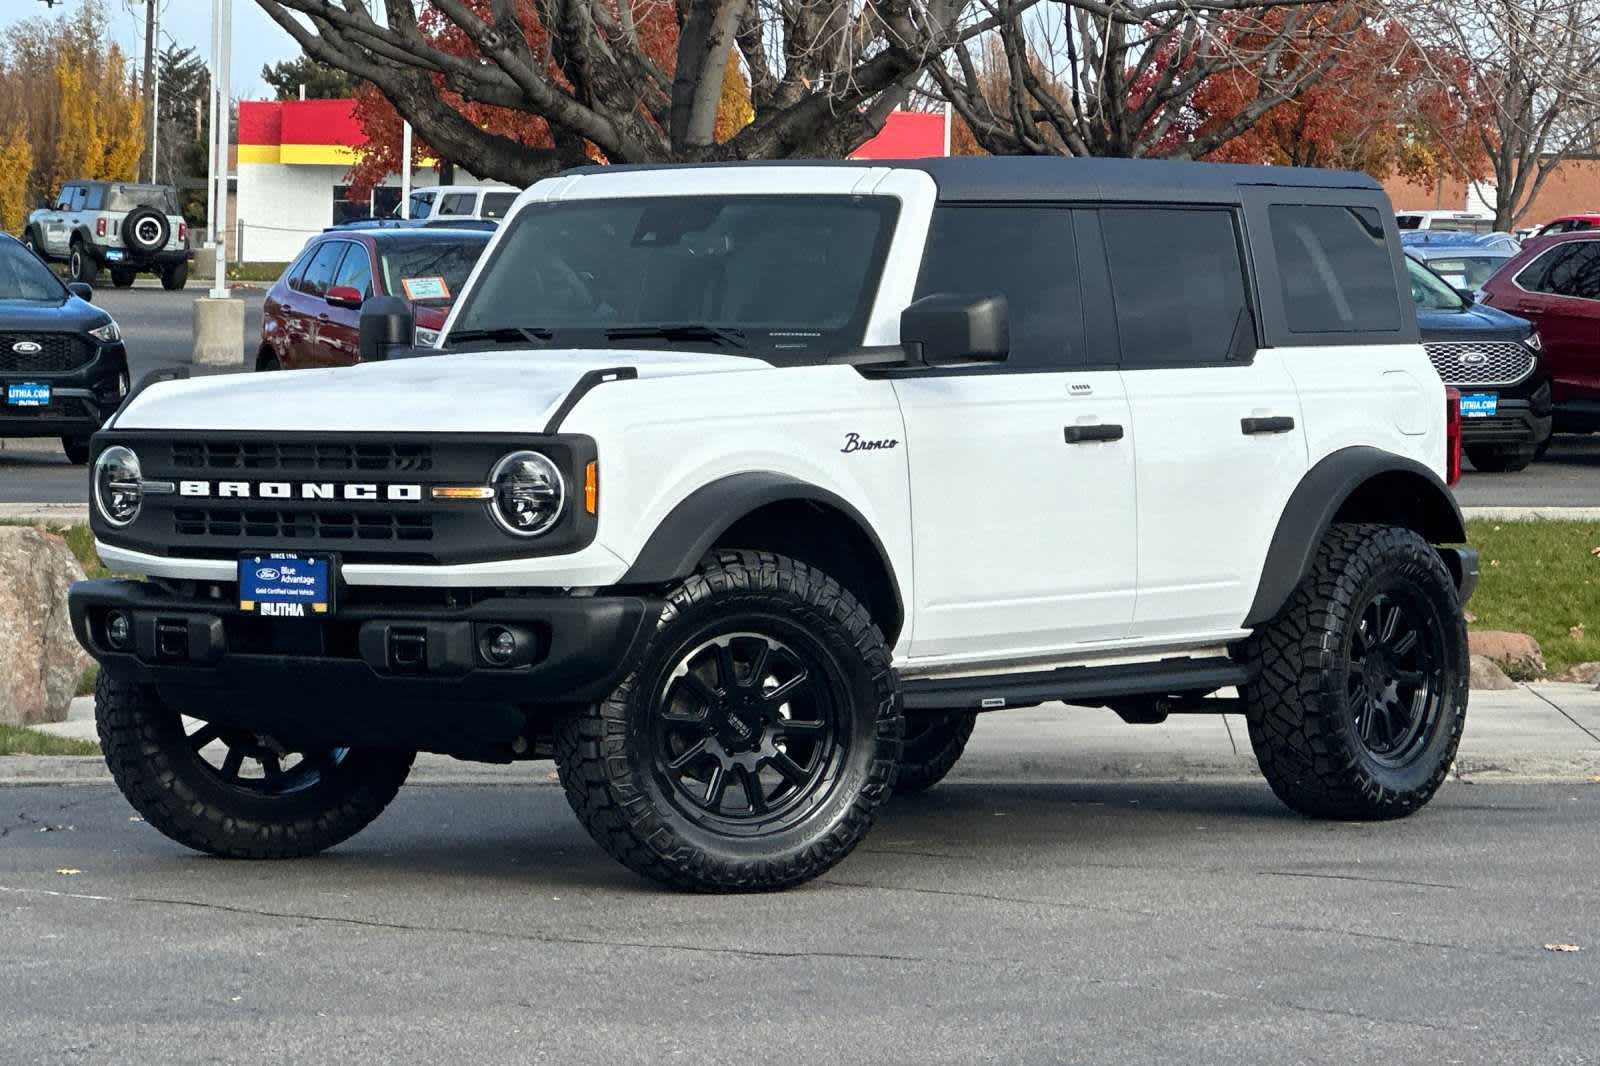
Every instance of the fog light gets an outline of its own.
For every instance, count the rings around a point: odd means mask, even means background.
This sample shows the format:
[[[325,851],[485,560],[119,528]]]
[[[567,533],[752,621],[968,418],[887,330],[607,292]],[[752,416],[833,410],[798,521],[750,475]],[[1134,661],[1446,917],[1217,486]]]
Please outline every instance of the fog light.
[[[500,665],[508,664],[515,658],[518,648],[517,637],[507,629],[497,627],[489,630],[485,635],[483,646],[484,655],[490,662]]]
[[[127,615],[121,612],[112,612],[108,617],[106,626],[107,640],[114,649],[121,650],[127,649],[131,643],[131,623]]]

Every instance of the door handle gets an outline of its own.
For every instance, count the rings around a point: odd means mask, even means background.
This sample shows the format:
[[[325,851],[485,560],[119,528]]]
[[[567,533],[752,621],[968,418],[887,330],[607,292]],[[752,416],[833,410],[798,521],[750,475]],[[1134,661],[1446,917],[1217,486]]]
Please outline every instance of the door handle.
[[[1071,444],[1118,441],[1124,437],[1124,428],[1117,424],[1101,424],[1099,425],[1076,425],[1064,427],[1064,438],[1066,443]]]
[[[1269,434],[1276,434],[1292,431],[1295,427],[1295,421],[1292,417],[1284,416],[1274,416],[1270,417],[1248,417],[1241,419],[1241,430],[1246,435]]]

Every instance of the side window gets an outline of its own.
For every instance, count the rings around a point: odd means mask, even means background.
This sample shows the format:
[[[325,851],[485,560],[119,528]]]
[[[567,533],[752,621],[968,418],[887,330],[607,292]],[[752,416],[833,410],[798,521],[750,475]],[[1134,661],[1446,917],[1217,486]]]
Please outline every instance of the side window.
[[[481,217],[485,219],[499,219],[504,217],[514,203],[517,194],[512,192],[489,192],[484,194],[482,204]]]
[[[1518,283],[1531,290],[1560,296],[1594,300],[1600,300],[1600,241],[1581,240],[1561,245],[1553,249],[1518,277]]]
[[[84,198],[82,188],[75,185],[64,187],[60,196],[60,209],[69,212],[78,210]]]
[[[1061,208],[965,206],[939,208],[934,213],[915,293],[917,298],[936,293],[975,295],[1004,294],[1009,304],[1011,348],[1005,365],[1014,368],[1064,368],[1086,364],[1083,319],[1071,211]]]
[[[1288,331],[1305,334],[1399,330],[1401,322],[1393,265],[1378,211],[1370,208],[1329,205],[1272,205],[1269,210],[1270,226]]]
[[[106,210],[105,204],[107,187],[102,185],[88,186],[83,189],[84,196],[82,209],[90,211],[101,211]]]
[[[456,193],[442,197],[437,214],[445,215],[471,216],[474,212],[474,201],[476,194],[472,193]]]
[[[301,291],[314,296],[324,296],[331,283],[337,265],[348,243],[341,241],[329,241],[320,246],[308,265],[297,287]]]
[[[434,196],[432,191],[413,193],[410,199],[409,217],[414,220],[422,220],[428,218],[431,212]]]
[[[1224,362],[1235,349],[1238,330],[1252,330],[1240,243],[1232,211],[1216,209],[1104,209],[1100,211],[1124,368],[1149,368],[1212,365]]]
[[[1559,221],[1547,225],[1540,231],[1540,235],[1550,235],[1564,233],[1568,231],[1570,227],[1570,223],[1566,221]]]
[[[361,292],[364,299],[372,296],[372,271],[370,257],[366,248],[360,245],[350,244],[349,249],[339,266],[333,281],[334,285],[353,288]]]

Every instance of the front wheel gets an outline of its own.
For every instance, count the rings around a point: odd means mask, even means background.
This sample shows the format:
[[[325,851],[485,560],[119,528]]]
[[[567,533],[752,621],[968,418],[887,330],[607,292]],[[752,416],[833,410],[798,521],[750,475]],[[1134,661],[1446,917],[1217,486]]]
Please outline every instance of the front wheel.
[[[91,449],[90,439],[86,437],[62,437],[61,442],[65,453],[69,462],[75,465],[86,465],[89,461]]]
[[[947,715],[919,715],[908,718],[904,732],[904,742],[894,788],[896,794],[909,794],[925,791],[941,781],[953,768],[961,756],[975,726],[976,712],[960,712]]]
[[[68,263],[68,272],[72,280],[91,285],[98,279],[99,267],[93,257],[86,252],[81,242],[75,240],[70,247]]]
[[[415,753],[408,751],[351,748],[303,750],[265,735],[208,722],[191,723],[164,705],[152,687],[112,680],[102,671],[96,686],[97,727],[106,762],[121,792],[146,821],[172,840],[203,852],[230,858],[272,859],[308,856],[344,841],[368,825],[393,799],[409,772]]]
[[[110,271],[113,284],[116,288],[125,289],[133,286],[136,279],[136,271],[129,268],[114,268]]]
[[[1291,808],[1307,815],[1351,819],[1380,819],[1406,816],[1426,805],[1443,782],[1454,759],[1463,730],[1467,699],[1468,655],[1465,625],[1454,582],[1436,551],[1416,533],[1403,528],[1338,523],[1325,535],[1312,567],[1278,617],[1254,635],[1247,646],[1254,677],[1245,687],[1249,732],[1257,758],[1274,792]]]
[[[189,265],[186,261],[163,267],[160,274],[163,289],[170,291],[182,290],[186,284],[189,272]]]
[[[1475,469],[1481,472],[1491,473],[1520,471],[1530,466],[1541,453],[1537,445],[1530,443],[1525,445],[1465,446],[1463,450]]]
[[[591,835],[607,852],[637,873],[673,887],[699,891],[765,891],[786,888],[816,877],[844,858],[863,839],[890,790],[901,742],[902,718],[886,640],[864,607],[832,578],[795,560],[761,551],[719,551],[670,594],[657,629],[634,671],[604,701],[558,723],[555,758],[569,802]]]

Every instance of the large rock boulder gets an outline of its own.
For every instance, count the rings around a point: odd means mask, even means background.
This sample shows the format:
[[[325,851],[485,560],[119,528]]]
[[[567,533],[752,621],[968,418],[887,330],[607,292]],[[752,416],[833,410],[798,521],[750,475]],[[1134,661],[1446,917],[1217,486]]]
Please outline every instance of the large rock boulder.
[[[1600,661],[1592,661],[1577,663],[1552,679],[1559,682],[1590,684],[1600,684]]]
[[[1493,660],[1479,655],[1471,655],[1470,660],[1470,673],[1469,688],[1473,690],[1514,690],[1517,686]]]
[[[1542,676],[1546,671],[1546,664],[1539,644],[1532,636],[1521,633],[1492,630],[1473,630],[1468,633],[1470,654],[1495,661],[1510,677],[1527,680]]]
[[[0,723],[18,725],[64,721],[81,676],[90,661],[73,636],[67,608],[68,586],[86,576],[64,539],[30,527],[0,527]]]

